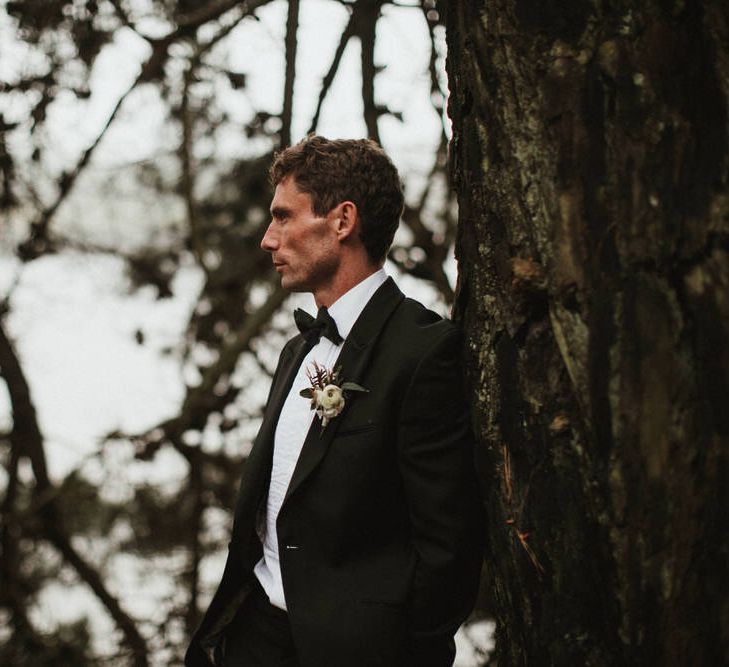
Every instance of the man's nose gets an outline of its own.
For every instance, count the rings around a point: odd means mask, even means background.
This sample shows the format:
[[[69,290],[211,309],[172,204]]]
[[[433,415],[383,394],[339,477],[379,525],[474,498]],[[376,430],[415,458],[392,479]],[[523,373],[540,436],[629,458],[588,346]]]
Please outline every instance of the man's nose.
[[[274,225],[273,220],[269,225],[261,241],[260,246],[263,250],[269,252],[273,252],[278,246],[278,240],[275,233],[274,228],[273,230]]]

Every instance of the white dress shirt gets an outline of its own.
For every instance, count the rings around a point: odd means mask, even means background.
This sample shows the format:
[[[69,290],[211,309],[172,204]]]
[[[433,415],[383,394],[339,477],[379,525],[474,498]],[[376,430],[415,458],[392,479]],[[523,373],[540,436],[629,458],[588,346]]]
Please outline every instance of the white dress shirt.
[[[314,363],[332,370],[344,343],[337,345],[323,336],[304,358],[281,410],[274,436],[274,455],[267,503],[266,532],[263,541],[263,556],[254,568],[254,572],[268,596],[272,605],[285,610],[286,606],[280,567],[276,521],[307,434],[312,423],[315,412],[311,409],[310,402],[299,395],[300,391],[310,386],[305,370]],[[384,269],[380,269],[353,287],[328,308],[342,338],[346,339],[358,317],[375,292],[388,277]]]

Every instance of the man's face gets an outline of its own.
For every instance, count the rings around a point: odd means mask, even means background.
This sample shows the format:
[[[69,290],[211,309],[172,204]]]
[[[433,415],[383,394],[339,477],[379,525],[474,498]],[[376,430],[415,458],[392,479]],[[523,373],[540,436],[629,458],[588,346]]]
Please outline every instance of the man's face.
[[[290,291],[315,293],[329,286],[339,267],[339,244],[336,231],[336,220],[333,212],[321,217],[313,213],[311,196],[299,190],[293,177],[289,176],[277,185],[270,208],[272,220],[261,242],[262,249],[271,253],[275,269],[281,276],[281,286]]]

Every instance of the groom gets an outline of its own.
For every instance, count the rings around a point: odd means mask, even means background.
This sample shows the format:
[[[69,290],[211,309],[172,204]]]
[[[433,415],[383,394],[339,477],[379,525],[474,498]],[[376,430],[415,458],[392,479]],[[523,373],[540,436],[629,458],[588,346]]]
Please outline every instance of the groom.
[[[470,427],[460,360],[460,341],[455,326],[402,294],[382,268],[402,213],[403,197],[397,171],[383,151],[369,140],[333,140],[312,136],[278,154],[270,171],[275,192],[271,207],[271,222],[262,241],[286,290],[312,293],[319,311],[316,319],[299,310],[294,315],[301,332],[283,347],[260,429],[244,469],[223,579],[186,654],[187,667],[373,667],[450,667],[455,654],[453,635],[473,606],[480,567],[478,514]]]

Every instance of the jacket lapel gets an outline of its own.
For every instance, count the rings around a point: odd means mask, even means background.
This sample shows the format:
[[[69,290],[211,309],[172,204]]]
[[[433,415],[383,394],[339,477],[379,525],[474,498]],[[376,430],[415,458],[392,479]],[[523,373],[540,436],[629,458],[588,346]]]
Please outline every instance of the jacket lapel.
[[[387,279],[374,294],[363,310],[346,339],[341,352],[333,367],[341,368],[340,377],[341,381],[359,382],[368,365],[369,359],[382,329],[392,313],[405,297],[395,284],[391,277]],[[321,461],[334,438],[339,425],[345,419],[349,403],[341,414],[330,422],[322,432],[320,419],[315,417],[304,443],[285,497],[281,510],[282,514],[289,499],[301,484],[313,471]],[[356,396],[349,399],[356,400]]]
[[[233,533],[246,527],[249,523],[244,516],[247,512],[256,512],[260,501],[266,490],[270,478],[273,455],[274,435],[280,412],[292,385],[300,364],[308,349],[305,339],[300,335],[292,339],[282,354],[279,367],[272,382],[271,391],[264,412],[263,420],[250,454],[245,464],[248,472],[243,476],[236,509]]]

